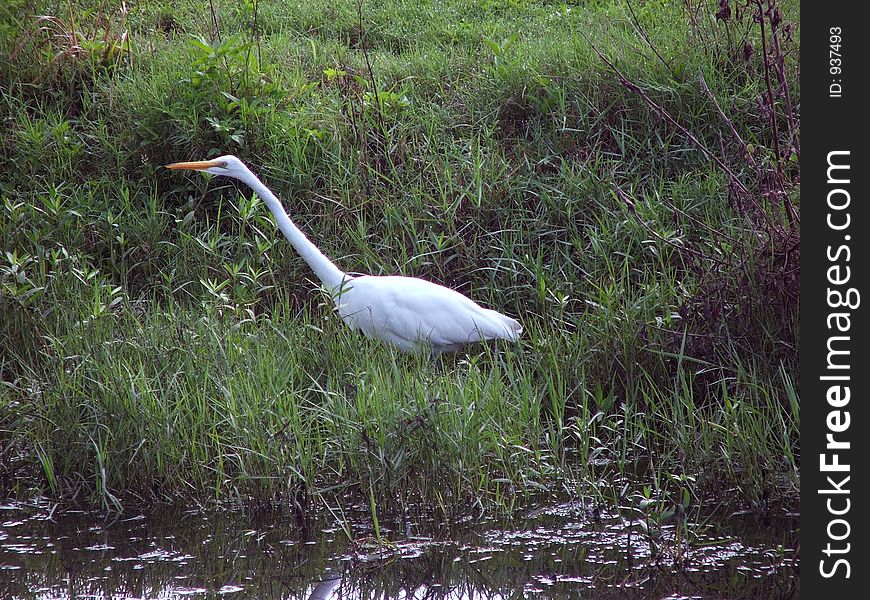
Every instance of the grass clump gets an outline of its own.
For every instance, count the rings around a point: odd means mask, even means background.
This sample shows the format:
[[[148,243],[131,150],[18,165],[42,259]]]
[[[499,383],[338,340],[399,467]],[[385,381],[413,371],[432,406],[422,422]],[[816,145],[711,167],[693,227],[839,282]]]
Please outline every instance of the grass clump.
[[[306,506],[349,493],[386,510],[420,503],[450,511],[474,505],[509,508],[536,493],[558,493],[585,481],[609,497],[606,473],[619,473],[681,504],[686,488],[698,506],[711,491],[735,503],[795,503],[798,477],[796,246],[799,230],[797,4],[738,2],[727,16],[714,1],[690,8],[659,2],[567,4],[512,2],[252,3],[214,2],[206,15],[199,3],[154,3],[124,12],[112,4],[80,0],[57,10],[49,3],[9,3],[2,16],[0,108],[3,117],[0,240],[0,490],[14,496],[46,494],[115,508],[152,498]],[[169,175],[159,165],[230,152],[249,161],[323,250],[350,271],[411,274],[444,283],[521,320],[528,331],[519,346],[474,348],[439,365],[401,355],[347,332],[332,316],[304,264],[280,238],[260,200],[227,181]]]

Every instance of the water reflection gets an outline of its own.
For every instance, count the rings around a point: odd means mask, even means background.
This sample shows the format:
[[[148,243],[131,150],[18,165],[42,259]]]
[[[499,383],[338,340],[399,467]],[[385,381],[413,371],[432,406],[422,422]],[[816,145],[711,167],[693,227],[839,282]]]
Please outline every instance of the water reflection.
[[[341,579],[337,577],[327,579],[318,583],[317,584],[309,597],[309,600],[327,600],[333,596],[333,592],[337,586],[341,583]]]
[[[729,525],[670,554],[661,550],[662,540],[651,542],[617,514],[592,516],[579,505],[567,504],[533,512],[528,518],[507,523],[471,520],[456,526],[417,518],[382,524],[384,544],[378,545],[366,525],[370,521],[362,509],[350,523],[356,542],[349,543],[343,529],[331,521],[314,522],[301,532],[290,517],[259,518],[177,512],[105,520],[101,516],[82,513],[51,514],[51,506],[10,504],[0,507],[0,598],[155,598],[204,597],[310,599],[450,599],[489,600],[524,597],[545,598],[658,598],[733,597],[752,598],[797,597],[799,584],[792,549],[797,542],[796,522],[785,520],[763,528],[749,518]]]

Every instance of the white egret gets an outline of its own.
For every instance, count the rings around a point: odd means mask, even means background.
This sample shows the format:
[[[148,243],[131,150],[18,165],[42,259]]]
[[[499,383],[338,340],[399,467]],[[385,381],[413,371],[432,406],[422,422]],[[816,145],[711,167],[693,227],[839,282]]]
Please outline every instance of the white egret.
[[[370,337],[389,342],[407,352],[430,348],[436,352],[455,351],[467,343],[495,339],[517,340],[523,329],[519,322],[496,311],[484,308],[458,292],[423,279],[401,276],[349,275],[340,269],[315,246],[292,222],[277,197],[235,156],[229,155],[206,161],[170,163],[167,168],[175,170],[194,170],[235,178],[249,186],[267,205],[284,235],[312,269],[334,301],[339,315],[346,324]]]

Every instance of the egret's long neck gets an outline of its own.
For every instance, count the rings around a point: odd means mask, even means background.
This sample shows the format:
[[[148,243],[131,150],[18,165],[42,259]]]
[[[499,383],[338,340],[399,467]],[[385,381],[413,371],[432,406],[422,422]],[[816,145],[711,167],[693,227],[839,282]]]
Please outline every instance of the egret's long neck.
[[[273,215],[280,229],[288,240],[311,268],[328,291],[334,294],[338,292],[343,281],[352,279],[341,270],[321,252],[291,220],[277,197],[252,173],[248,170],[243,181],[250,187],[263,199]]]

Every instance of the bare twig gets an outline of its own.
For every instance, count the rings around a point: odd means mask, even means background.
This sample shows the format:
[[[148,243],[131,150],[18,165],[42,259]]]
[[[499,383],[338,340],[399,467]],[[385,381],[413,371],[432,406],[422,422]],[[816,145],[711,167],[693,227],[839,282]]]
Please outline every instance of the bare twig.
[[[372,86],[372,93],[377,104],[376,116],[382,134],[385,134],[386,130],[383,120],[383,112],[381,102],[381,96],[378,89],[370,60],[365,46],[364,39],[362,0],[358,0],[357,4],[359,31],[359,44],[362,51]]]
[[[751,196],[750,192],[746,187],[737,177],[724,161],[708,150],[704,144],[690,131],[674,119],[664,108],[659,105],[639,86],[627,78],[610,60],[605,57],[585,33],[580,32],[602,61],[610,67],[616,74],[621,84],[638,95],[663,118],[682,133],[694,143],[706,157],[716,163],[727,175],[735,187],[742,193]]]
[[[780,45],[779,37],[775,31],[772,39],[776,61],[776,67],[778,80],[782,89],[786,104],[786,116],[788,120],[790,131],[789,142],[798,159],[800,159],[800,146],[798,138],[798,128],[794,114],[789,86],[788,86],[785,73],[785,57]]]
[[[259,0],[253,0],[253,22],[254,36],[256,41],[258,66],[262,65],[261,50],[261,39],[258,15]]]
[[[686,212],[676,207],[673,203],[660,199],[671,211],[678,215],[686,218],[707,231],[712,234],[713,239],[720,240],[726,240],[734,246],[737,246],[740,242],[731,236],[728,235],[721,230],[717,229]]]
[[[614,184],[614,191],[618,198],[624,202],[628,208],[630,212],[645,229],[657,239],[675,248],[681,252],[687,252],[704,261],[711,261],[724,266],[733,266],[729,261],[725,261],[703,253],[689,246],[677,244],[658,233],[651,225],[641,218],[637,211],[635,204],[632,200],[618,185]]]
[[[763,57],[764,75],[770,111],[770,118],[776,159],[775,164],[782,200],[790,227],[794,228],[797,218],[795,210],[788,196],[785,186],[785,178],[782,168],[783,155],[780,148],[778,126],[776,117],[775,102],[771,80],[771,68],[768,47],[766,19],[772,19],[771,13],[775,8],[775,0],[768,0],[768,11],[764,10],[763,0],[754,0],[759,12],[758,17],[760,25]]]
[[[218,18],[216,9],[214,4],[214,0],[209,0],[209,4],[212,22],[214,29],[214,37],[219,41],[221,41],[221,36]]]
[[[724,113],[714,95],[710,89],[702,72],[699,77],[701,86],[712,102],[721,118],[729,128],[732,134],[739,144],[743,153],[747,158],[750,164],[755,168],[756,162],[752,155],[748,150],[748,146],[737,131],[731,119]]]
[[[636,29],[656,56],[668,70],[669,72],[673,73],[673,70],[670,64],[663,58],[642,27],[636,15],[632,6],[632,0],[627,0],[626,4],[632,17],[633,23]]]

